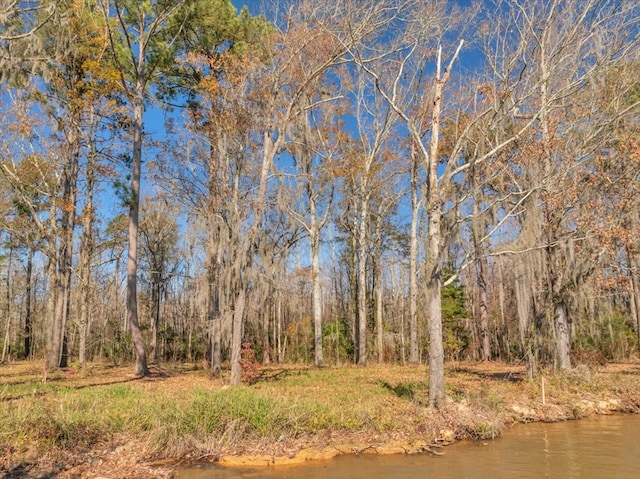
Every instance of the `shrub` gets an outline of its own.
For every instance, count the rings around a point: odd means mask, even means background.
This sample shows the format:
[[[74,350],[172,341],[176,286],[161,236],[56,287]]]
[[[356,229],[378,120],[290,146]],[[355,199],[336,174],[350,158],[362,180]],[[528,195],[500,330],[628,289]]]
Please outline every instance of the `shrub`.
[[[242,371],[241,379],[244,384],[254,384],[258,379],[260,375],[260,365],[257,361],[255,352],[250,343],[246,342],[242,344],[241,354],[241,358],[239,361]]]

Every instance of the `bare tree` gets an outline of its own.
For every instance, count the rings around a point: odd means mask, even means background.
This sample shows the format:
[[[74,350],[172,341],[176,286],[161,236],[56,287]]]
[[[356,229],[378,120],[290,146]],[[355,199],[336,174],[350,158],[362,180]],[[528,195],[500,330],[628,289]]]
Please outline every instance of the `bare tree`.
[[[519,55],[510,54],[512,68],[520,71],[519,77],[508,83],[509,87],[495,85],[489,93],[496,104],[512,108],[515,117],[536,119],[531,126],[529,154],[543,161],[529,161],[528,170],[532,180],[530,200],[527,204],[528,226],[522,226],[524,231],[540,228],[531,238],[529,248],[535,245],[545,249],[540,251],[538,277],[543,281],[542,290],[547,311],[554,331],[556,360],[560,369],[571,368],[570,345],[569,293],[592,268],[573,254],[575,237],[567,220],[576,202],[567,194],[575,190],[568,188],[571,176],[585,164],[605,145],[603,133],[609,120],[568,100],[576,101],[590,84],[602,77],[613,64],[634,51],[638,38],[633,26],[637,24],[638,7],[632,2],[553,2],[517,3],[511,11],[510,24],[516,33],[512,40]],[[503,71],[506,64],[501,56]],[[593,121],[598,116],[600,123]]]
[[[175,218],[177,215],[169,209],[168,204],[165,199],[166,208],[161,209],[162,200],[157,197],[149,202],[153,206],[143,207],[143,216],[140,226],[140,233],[142,252],[142,260],[146,270],[150,291],[151,330],[150,361],[155,362],[159,361],[158,335],[161,324],[161,304],[166,294],[168,284],[179,268],[178,229]]]
[[[463,43],[458,44],[446,67],[442,66],[442,46],[437,46],[443,35],[452,24],[447,24],[445,13],[440,7],[415,4],[408,2],[404,18],[412,18],[405,24],[396,26],[407,36],[399,36],[384,51],[387,56],[375,62],[377,48],[358,45],[353,52],[354,59],[358,66],[371,77],[378,93],[387,103],[390,109],[406,126],[426,174],[427,180],[425,194],[429,224],[426,252],[425,275],[425,292],[429,323],[429,367],[430,405],[441,406],[444,400],[444,354],[443,350],[440,287],[441,253],[447,246],[442,244],[442,220],[447,188],[445,182],[439,181],[438,166],[441,158],[440,145],[440,126],[444,97],[444,89]],[[431,91],[425,99],[423,92],[427,88],[424,83],[428,77],[427,64],[435,40],[437,48],[435,61],[436,70],[431,86]],[[431,105],[430,114],[424,115],[426,103]],[[425,32],[433,32],[434,37],[427,37]],[[423,121],[428,118],[429,126]],[[451,167],[456,161],[451,159]],[[425,26],[426,21],[432,22]],[[427,128],[430,134],[426,136]]]
[[[333,195],[335,179],[332,169],[332,164],[336,146],[331,144],[330,135],[339,133],[333,130],[331,124],[341,124],[337,120],[338,112],[329,108],[326,97],[330,100],[329,85],[320,84],[317,92],[318,98],[316,104],[309,98],[294,122],[291,133],[292,150],[295,166],[298,171],[294,181],[299,184],[297,197],[286,203],[292,206],[287,208],[292,217],[308,232],[312,273],[312,310],[314,326],[314,363],[318,368],[324,365],[323,349],[322,312],[322,293],[320,263],[320,242],[322,230],[328,221]],[[285,192],[289,191],[289,182],[284,179]]]

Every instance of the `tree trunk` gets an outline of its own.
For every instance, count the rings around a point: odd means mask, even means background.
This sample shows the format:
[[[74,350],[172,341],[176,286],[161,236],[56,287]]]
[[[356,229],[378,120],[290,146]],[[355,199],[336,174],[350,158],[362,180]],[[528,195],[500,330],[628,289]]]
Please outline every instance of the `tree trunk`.
[[[73,262],[74,233],[76,222],[77,183],[79,171],[79,163],[81,135],[73,129],[69,136],[69,161],[65,168],[64,175],[61,231],[62,235],[60,256],[62,288],[60,292],[62,308],[60,321],[61,347],[59,362],[59,367],[68,367],[67,325],[70,312],[71,292],[71,281]]]
[[[153,364],[158,362],[158,334],[160,318],[160,308],[161,284],[157,272],[152,272],[152,282],[151,286],[152,290],[151,294],[152,314],[151,335],[150,356],[150,360]]]
[[[537,367],[535,345],[534,344],[536,333],[532,332],[539,327],[536,321],[536,317],[537,313],[534,309],[534,290],[536,282],[536,271],[539,275],[543,259],[539,258],[540,252],[535,251],[525,253],[517,257],[514,268],[514,282],[515,300],[517,312],[519,337],[522,351],[526,355],[528,375],[531,380],[535,373]],[[526,224],[523,228],[527,228]],[[530,236],[529,240],[533,240]]]
[[[498,298],[500,314],[499,328],[496,328],[496,335],[495,340],[498,344],[499,336],[499,331],[506,326],[505,319],[505,281],[503,273],[503,269],[502,261],[498,260],[497,264],[498,272],[497,284],[498,288]],[[507,333],[507,338],[503,338],[503,344],[509,344],[511,340],[509,332],[509,328],[504,328]],[[510,363],[512,359],[510,352],[510,348],[508,348],[506,360]],[[500,360],[504,359],[501,355],[499,359]],[[499,349],[500,352],[502,349]]]
[[[429,221],[426,254],[426,297],[427,311],[429,315],[428,325],[429,333],[429,405],[436,408],[443,406],[446,398],[444,375],[444,356],[442,322],[441,277],[441,256],[440,251],[442,239],[442,209],[443,205],[442,192],[439,188],[437,169],[439,161],[439,148],[440,120],[444,87],[451,69],[446,69],[443,76],[441,70],[441,49],[438,54],[434,87],[434,98],[432,116],[432,128],[425,168],[428,173],[427,184],[428,216]],[[458,51],[451,60],[453,64]]]
[[[241,286],[239,289],[235,300],[233,316],[232,332],[231,351],[231,375],[230,384],[235,387],[241,383],[242,375],[242,370],[240,362],[241,358],[242,338],[243,321],[245,302],[245,288]]]
[[[349,258],[350,262],[348,271],[349,277],[349,290],[351,297],[349,312],[354,312],[348,316],[354,320],[350,325],[351,338],[355,346],[354,351],[354,363],[358,362],[360,342],[359,327],[360,322],[359,317],[359,297],[358,274],[358,255],[357,236],[355,232],[357,229],[357,222],[354,220],[354,226],[355,228],[350,237],[351,243],[351,253]]]
[[[489,322],[487,285],[486,274],[487,264],[485,258],[480,258],[478,261],[478,268],[477,275],[479,299],[480,336],[481,342],[481,358],[483,361],[487,361],[491,360],[491,345],[489,331]]]
[[[483,240],[484,233],[480,218],[480,210],[478,203],[482,198],[475,198],[473,207],[472,233],[475,252],[476,278],[478,303],[478,312],[480,340],[480,357],[482,361],[489,361],[491,358],[491,348],[489,332],[489,322],[487,290],[487,281],[486,277],[487,271],[487,262],[484,249]],[[477,195],[481,194],[477,189]]]
[[[427,252],[427,270],[426,300],[428,319],[429,341],[429,405],[438,408],[445,404],[444,359],[442,320],[440,262],[440,236],[441,212],[439,203],[434,202],[429,209],[429,226]]]
[[[3,346],[2,353],[0,357],[0,364],[6,362],[9,358],[10,351],[11,321],[11,316],[6,316],[6,322],[3,340]]]
[[[207,280],[207,319],[211,324],[210,329],[209,366],[214,377],[219,377],[221,370],[221,348],[222,326],[221,300],[222,276],[221,271],[222,235],[220,223],[222,214],[222,205],[223,165],[221,159],[226,157],[226,139],[223,131],[217,131],[209,132],[208,185],[208,203],[206,212],[208,236],[206,256]]]
[[[546,264],[547,280],[550,287],[548,298],[551,311],[553,315],[553,322],[555,330],[555,349],[559,370],[571,368],[570,355],[570,346],[568,318],[568,312],[563,290],[563,268],[562,253],[558,241],[561,235],[562,223],[556,212],[549,205],[545,203],[544,218],[545,230],[543,235],[546,245]],[[543,106],[540,117],[542,148],[542,155],[545,177],[550,178],[553,171],[551,123],[549,116],[549,111],[546,107],[549,103],[549,81],[550,75],[547,52],[550,30],[545,28],[542,34],[542,40],[540,44],[540,101]]]
[[[558,359],[558,365],[560,370],[571,369],[570,350],[570,336],[568,318],[568,309],[566,304],[562,299],[554,304],[554,319],[556,331],[556,347]]]
[[[31,308],[32,300],[32,281],[33,259],[34,253],[33,248],[29,245],[27,260],[26,275],[25,282],[26,280],[25,297],[25,313],[24,336],[24,358],[28,360],[32,354],[32,306]],[[9,319],[11,315],[7,314],[7,319]]]
[[[6,321],[5,332],[3,340],[3,347],[0,359],[0,363],[4,363],[7,359],[9,352],[9,343],[12,312],[11,303],[12,305],[11,282],[11,276],[12,262],[14,249],[11,246],[9,250],[9,255],[7,263],[6,284],[6,308],[4,318]]]
[[[276,327],[275,325],[276,335],[277,359],[278,363],[282,363],[284,360],[284,351],[282,345],[281,339],[282,335],[282,296],[281,290],[278,288],[276,295]]]
[[[382,223],[384,216],[383,206],[380,206],[376,215],[375,238],[375,246],[374,251],[375,257],[374,269],[374,277],[375,317],[377,336],[378,363],[382,364],[384,361],[384,336],[383,313],[383,285],[382,262],[382,250],[383,246],[382,229]]]
[[[406,364],[406,357],[405,334],[405,308],[404,304],[401,304],[400,309],[401,312],[400,317],[400,338],[401,360],[401,364],[404,365]]]
[[[357,275],[358,279],[358,321],[357,334],[358,338],[357,365],[367,365],[367,316],[366,293],[366,259],[367,231],[368,201],[366,197],[366,193],[362,190],[360,204],[360,219],[358,227],[358,239],[357,243],[358,249]]]
[[[48,339],[47,368],[55,369],[66,366],[62,363],[65,336],[66,302],[67,298],[66,283],[66,268],[68,264],[68,244],[65,227],[68,227],[68,216],[63,212],[63,224],[58,227],[57,205],[55,201],[51,203],[50,214],[50,234],[55,237],[56,233],[60,233],[60,245],[52,244],[49,248],[49,264],[48,269],[50,285],[49,298],[49,309],[50,326]],[[63,206],[67,198],[67,193],[65,184],[62,199]]]
[[[296,134],[299,138],[297,146],[294,151],[301,173],[300,178],[303,184],[304,195],[308,205],[308,220],[304,214],[305,219],[298,220],[309,233],[310,251],[312,262],[312,308],[314,335],[314,365],[322,368],[324,361],[323,355],[322,316],[322,293],[319,261],[320,249],[320,232],[326,222],[327,212],[325,214],[324,219],[318,218],[318,196],[314,182],[316,176],[313,165],[314,155],[314,148],[312,144],[312,126],[306,108],[311,108],[311,100],[306,97],[302,100],[305,107],[302,113],[295,118]]]
[[[418,163],[413,150],[411,170],[411,188],[412,210],[410,233],[410,250],[409,273],[409,314],[410,344],[409,363],[418,365],[419,361],[418,333],[417,314],[417,287],[418,233],[419,211],[421,206],[418,197],[417,177],[418,173]]]
[[[269,331],[271,311],[272,307],[271,302],[265,298],[261,301],[263,305],[261,309],[262,323],[262,347],[263,345],[262,364],[267,365],[271,363],[270,346],[270,340]],[[270,298],[269,291],[270,290],[266,290],[267,298]]]
[[[130,189],[130,204],[128,222],[128,245],[127,268],[127,297],[126,302],[128,323],[131,334],[136,355],[135,374],[139,376],[148,376],[149,372],[144,342],[138,320],[137,285],[137,271],[138,267],[137,254],[137,247],[139,224],[140,188],[144,105],[143,100],[144,86],[139,80],[136,89],[136,95],[132,98],[134,118],[133,127],[133,142],[132,167]]]
[[[83,215],[83,232],[81,241],[80,258],[80,282],[82,290],[81,308],[79,326],[79,362],[82,369],[86,368],[87,355],[86,352],[86,346],[89,329],[91,302],[91,262],[94,251],[94,242],[93,231],[95,219],[94,204],[94,192],[96,179],[95,164],[95,151],[92,145],[87,158],[86,173],[86,200]]]
[[[217,260],[217,239],[213,225],[209,223],[209,241],[207,247],[207,318],[210,323],[210,353],[209,362],[211,371],[215,378],[219,376],[221,369],[221,321],[219,289],[219,264]],[[211,223],[213,215],[209,215],[209,220]]]
[[[65,334],[64,327],[65,329],[66,304],[66,291],[64,287],[65,279],[61,271],[55,266],[53,276],[53,282],[51,288],[51,293],[54,299],[54,307],[53,311],[51,336],[52,340],[48,360],[48,366],[53,369],[66,366],[62,364]]]
[[[376,267],[375,297],[376,311],[376,324],[377,332],[378,354],[378,361],[381,365],[384,361],[384,338],[383,315],[383,297],[382,282],[381,263],[380,265],[381,258],[378,258],[378,263]]]
[[[311,222],[310,235],[312,258],[312,302],[314,329],[314,363],[316,367],[323,367],[323,348],[322,325],[322,297],[319,258],[319,251],[320,239],[314,210],[311,213]]]
[[[236,293],[234,304],[232,333],[231,350],[231,385],[238,385],[241,381],[241,364],[240,366],[245,303],[249,285],[246,276],[250,274],[253,264],[252,256],[263,224],[263,215],[267,190],[269,174],[274,157],[279,150],[283,140],[282,132],[279,132],[278,138],[274,141],[271,132],[264,132],[263,139],[263,155],[257,194],[254,205],[254,215],[251,227],[242,239],[234,261],[235,265],[233,272],[235,276]]]
[[[546,256],[549,279],[551,286],[551,302],[553,318],[553,322],[555,330],[555,349],[559,370],[571,369],[570,350],[570,332],[568,314],[568,308],[565,299],[563,288],[564,275],[563,272],[563,257],[561,249],[557,242],[552,235],[548,241],[547,258]]]
[[[47,272],[49,287],[49,293],[47,301],[46,314],[48,321],[46,344],[47,344],[46,357],[46,367],[49,369],[54,369],[58,367],[59,336],[60,337],[56,320],[57,315],[56,312],[58,300],[57,297],[59,288],[57,284],[58,280],[57,264],[55,254],[48,254]]]
[[[81,315],[79,323],[79,349],[78,358],[80,366],[82,370],[86,370],[87,354],[87,339],[89,328],[89,319],[90,297],[90,289],[88,285],[85,284],[82,295],[83,295],[81,311]]]

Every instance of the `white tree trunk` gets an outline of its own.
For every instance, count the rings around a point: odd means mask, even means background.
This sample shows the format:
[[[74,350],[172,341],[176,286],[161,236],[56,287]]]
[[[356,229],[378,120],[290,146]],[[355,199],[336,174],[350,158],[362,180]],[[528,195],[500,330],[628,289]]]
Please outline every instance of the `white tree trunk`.
[[[367,234],[368,200],[365,192],[361,190],[360,209],[360,219],[358,227],[358,263],[357,267],[358,287],[358,321],[357,334],[358,338],[357,365],[367,365],[367,314],[366,291],[366,281],[367,277],[366,272]]]
[[[240,287],[235,300],[233,316],[231,349],[231,375],[230,384],[235,387],[241,383],[242,375],[242,370],[240,362],[241,356],[243,325],[245,301],[245,291],[244,287]]]
[[[556,331],[557,352],[559,369],[563,370],[571,368],[570,351],[570,337],[567,305],[562,301],[558,301],[554,306],[554,319]]]
[[[445,404],[444,359],[442,320],[440,262],[440,238],[441,216],[440,206],[429,207],[429,227],[427,253],[427,269],[426,300],[428,319],[429,343],[429,405],[438,408]]]
[[[312,301],[314,332],[314,363],[316,367],[323,367],[322,320],[322,297],[319,258],[319,232],[317,228],[317,222],[315,218],[315,213],[312,209],[311,216],[311,222],[310,235],[312,259]]]
[[[412,212],[410,230],[410,250],[409,273],[409,310],[410,346],[409,363],[418,365],[419,361],[418,333],[417,314],[417,291],[418,231],[419,213],[421,205],[418,199],[417,177],[418,173],[418,166],[416,158],[412,158],[411,177],[411,186]]]

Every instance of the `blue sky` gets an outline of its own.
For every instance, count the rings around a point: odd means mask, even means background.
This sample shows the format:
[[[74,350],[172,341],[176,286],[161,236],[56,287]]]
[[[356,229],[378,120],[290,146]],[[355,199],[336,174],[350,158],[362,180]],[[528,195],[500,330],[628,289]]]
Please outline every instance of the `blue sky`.
[[[232,2],[239,12],[242,7],[246,5],[249,9],[250,13],[253,15],[260,13],[260,6],[262,2],[261,0],[232,0]]]

